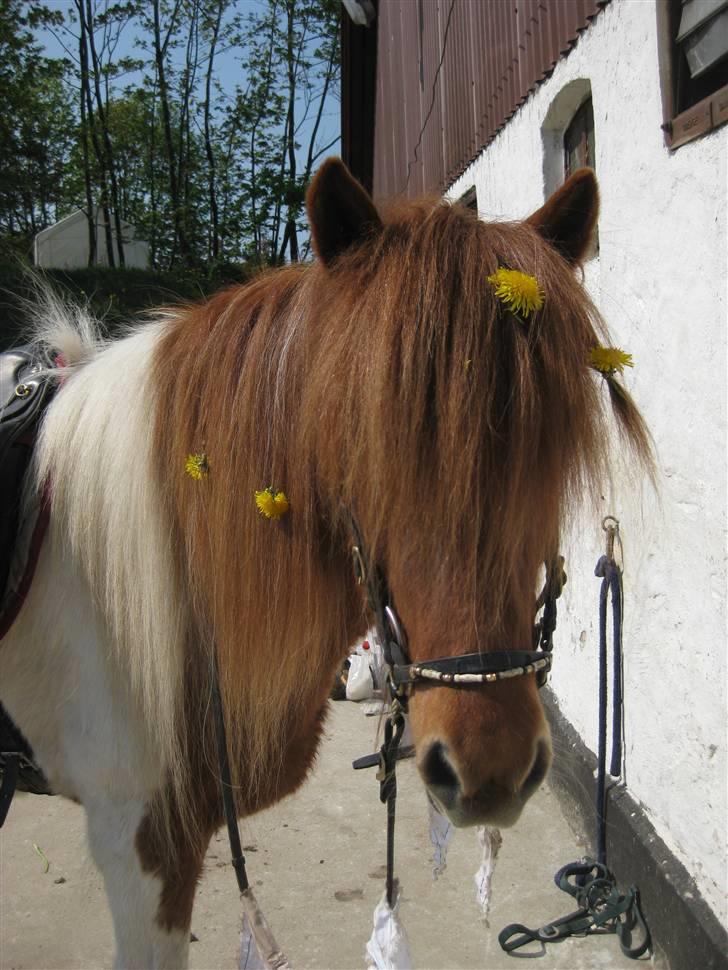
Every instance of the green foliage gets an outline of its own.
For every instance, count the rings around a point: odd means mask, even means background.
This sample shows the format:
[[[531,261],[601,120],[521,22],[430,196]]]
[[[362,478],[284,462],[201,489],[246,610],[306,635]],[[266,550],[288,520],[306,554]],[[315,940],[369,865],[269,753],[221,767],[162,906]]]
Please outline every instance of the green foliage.
[[[338,92],[338,0],[161,0],[93,0],[46,7],[35,0],[0,0],[0,258],[13,254],[29,256],[34,234],[76,209],[107,204],[136,228],[137,238],[149,241],[153,266],[158,270],[183,264],[196,271],[220,261],[266,265],[305,254],[303,201],[306,184],[327,146],[321,144],[321,119]],[[68,56],[53,59],[43,56],[36,31],[50,25],[62,39]],[[222,83],[219,63],[223,53],[229,62],[235,51],[240,81],[232,91]],[[160,55],[154,45],[155,17],[159,27]]]
[[[22,3],[18,0],[0,0],[0,168],[0,247],[22,252],[29,250],[34,234],[54,221],[54,209],[62,196],[63,171],[76,124],[62,84],[67,65],[63,60],[51,60],[42,56],[40,47],[34,39],[33,30],[39,26],[57,23],[62,14],[37,3]]]
[[[204,270],[192,271],[184,267],[158,273],[150,270],[93,267],[76,270],[47,270],[41,277],[68,300],[88,306],[110,334],[150,309],[199,300],[225,286],[246,282],[258,268],[221,263]],[[20,263],[0,265],[0,350],[18,344],[27,328],[24,305],[33,295],[32,276]]]

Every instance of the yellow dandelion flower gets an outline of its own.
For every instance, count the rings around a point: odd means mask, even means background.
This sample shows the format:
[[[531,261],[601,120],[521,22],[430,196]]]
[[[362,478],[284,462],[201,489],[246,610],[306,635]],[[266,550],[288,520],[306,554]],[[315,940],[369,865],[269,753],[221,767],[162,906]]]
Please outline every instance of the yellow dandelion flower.
[[[288,512],[290,507],[288,499],[283,491],[277,491],[271,486],[263,490],[255,492],[255,499],[256,505],[261,514],[269,519],[280,519]]]
[[[522,272],[501,267],[493,274],[487,277],[488,282],[494,286],[496,296],[508,309],[524,318],[542,307],[545,299],[544,294],[536,278]]]
[[[198,454],[189,454],[186,459],[185,464],[185,470],[188,475],[194,479],[199,481],[208,475],[209,471],[209,462],[206,454],[202,453]]]
[[[589,360],[590,366],[602,373],[609,375],[613,375],[618,372],[623,373],[625,367],[634,367],[632,355],[616,347],[605,347],[597,346],[590,351]]]

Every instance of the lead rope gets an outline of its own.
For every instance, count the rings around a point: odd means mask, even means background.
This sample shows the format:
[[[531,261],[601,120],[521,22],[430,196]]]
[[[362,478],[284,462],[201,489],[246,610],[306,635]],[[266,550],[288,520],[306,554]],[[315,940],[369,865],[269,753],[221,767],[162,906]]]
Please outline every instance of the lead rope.
[[[239,966],[240,970],[290,970],[290,965],[284,953],[278,945],[249,884],[241,843],[231,777],[222,700],[220,690],[217,663],[215,659],[211,689],[213,712],[217,744],[221,791],[231,853],[231,862],[235,872],[243,910]]]
[[[607,606],[610,593],[612,602],[612,663],[613,671],[611,775],[616,778],[622,774],[622,634],[623,600],[622,571],[614,556],[615,542],[621,547],[618,520],[608,515],[601,524],[607,535],[606,553],[596,562],[595,575],[602,579],[599,602],[599,675],[596,826],[597,861],[588,858],[562,867],[554,876],[556,886],[575,898],[579,908],[534,930],[517,923],[507,925],[499,934],[498,939],[502,949],[509,953],[531,943],[539,943],[544,953],[546,943],[556,943],[575,935],[587,935],[596,931],[617,933],[623,954],[632,959],[638,959],[651,947],[651,936],[640,907],[638,888],[633,886],[625,893],[619,893],[614,875],[606,865],[606,756],[608,691]]]
[[[607,535],[607,552],[598,560],[595,570],[595,576],[602,579],[599,602],[599,701],[598,724],[598,763],[596,805],[597,845],[597,858],[600,863],[606,864],[606,767],[608,680],[607,616],[608,599],[611,594],[613,640],[612,649],[613,688],[612,693],[612,737],[610,775],[616,779],[622,772],[622,626],[623,604],[622,570],[614,558],[615,540],[621,546],[618,521],[609,515],[603,521],[603,528]]]

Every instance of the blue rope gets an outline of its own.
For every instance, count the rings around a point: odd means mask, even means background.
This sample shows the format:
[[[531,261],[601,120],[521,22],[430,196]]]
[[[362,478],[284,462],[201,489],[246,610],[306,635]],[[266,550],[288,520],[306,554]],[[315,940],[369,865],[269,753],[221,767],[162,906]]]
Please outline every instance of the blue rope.
[[[602,579],[599,602],[599,677],[596,814],[597,834],[597,861],[588,858],[562,867],[555,875],[555,885],[576,898],[579,909],[537,928],[529,928],[519,923],[508,924],[498,936],[501,948],[508,953],[533,945],[540,947],[540,952],[532,947],[522,956],[539,956],[544,954],[546,944],[559,942],[573,935],[589,935],[593,932],[613,932],[618,936],[622,952],[629,958],[638,959],[651,947],[650,933],[641,911],[638,889],[633,885],[625,894],[619,891],[615,878],[606,865],[606,771],[608,696],[608,657],[607,634],[608,602],[611,593],[612,613],[612,728],[610,774],[618,778],[622,769],[622,722],[623,700],[622,635],[623,597],[622,573],[612,554],[615,532],[609,529],[608,554],[599,558],[594,574]]]
[[[623,602],[621,570],[616,563],[605,555],[600,558],[595,569],[595,575],[602,578],[599,603],[599,684],[596,813],[597,835],[597,860],[606,865],[606,765],[608,686],[607,608],[610,593],[612,604],[612,667],[613,671],[612,702],[612,728],[610,774],[615,777],[621,775],[622,753],[622,609]]]

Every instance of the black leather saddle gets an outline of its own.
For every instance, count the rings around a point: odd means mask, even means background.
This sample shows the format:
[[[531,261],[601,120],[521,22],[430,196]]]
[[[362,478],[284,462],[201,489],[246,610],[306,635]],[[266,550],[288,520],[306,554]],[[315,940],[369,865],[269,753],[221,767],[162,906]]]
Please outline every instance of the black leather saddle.
[[[49,362],[36,347],[24,346],[0,353],[0,639],[14,616],[26,582],[34,536],[38,534],[37,522],[41,514],[42,496],[25,496],[26,475],[30,466],[40,420],[56,389],[56,382],[47,375]],[[15,788],[39,794],[51,794],[48,784],[40,769],[34,764],[32,749],[0,703],[0,826],[4,820]]]
[[[55,389],[55,382],[46,378],[47,362],[41,359],[35,348],[24,346],[0,354],[0,614],[3,607],[11,578],[11,569],[23,518],[23,495],[25,476],[31,460],[38,425],[43,412]]]

